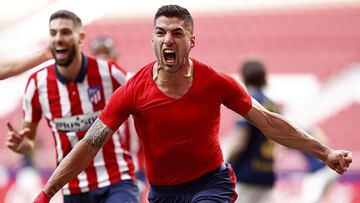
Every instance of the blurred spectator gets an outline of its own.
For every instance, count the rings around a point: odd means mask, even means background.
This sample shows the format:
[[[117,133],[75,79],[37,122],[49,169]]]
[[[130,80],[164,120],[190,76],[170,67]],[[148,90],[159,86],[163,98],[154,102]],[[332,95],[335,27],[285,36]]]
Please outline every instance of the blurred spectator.
[[[261,131],[246,120],[242,118],[236,120],[237,134],[234,148],[231,150],[229,160],[233,167],[237,178],[237,185],[236,190],[238,194],[237,202],[242,203],[267,203],[272,202],[272,190],[275,180],[275,174],[273,170],[274,146],[274,142],[267,138]],[[241,76],[250,95],[270,111],[279,112],[278,106],[274,103],[264,94],[263,90],[267,83],[267,73],[265,67],[261,61],[255,58],[247,58],[240,68]]]
[[[98,37],[92,41],[90,46],[91,52],[92,55],[97,57],[98,58],[106,60],[111,59],[116,61],[118,58],[117,54],[116,53],[116,47],[115,43],[113,39],[109,37]]]

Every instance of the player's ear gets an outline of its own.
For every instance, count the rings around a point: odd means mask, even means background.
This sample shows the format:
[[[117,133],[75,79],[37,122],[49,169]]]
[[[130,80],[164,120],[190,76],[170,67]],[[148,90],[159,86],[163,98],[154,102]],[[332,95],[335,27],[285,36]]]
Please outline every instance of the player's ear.
[[[192,49],[195,45],[195,35],[192,35],[190,39],[190,46]]]
[[[83,31],[81,31],[79,35],[79,43],[82,44],[84,43],[82,42],[84,42],[86,37],[86,33]]]

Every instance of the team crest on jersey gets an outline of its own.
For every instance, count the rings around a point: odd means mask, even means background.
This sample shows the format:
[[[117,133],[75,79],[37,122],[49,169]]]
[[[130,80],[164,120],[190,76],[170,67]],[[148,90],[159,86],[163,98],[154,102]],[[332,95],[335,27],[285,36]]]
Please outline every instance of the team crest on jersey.
[[[88,95],[91,102],[96,104],[101,101],[101,88],[98,86],[91,86],[93,87],[89,87],[88,90]]]

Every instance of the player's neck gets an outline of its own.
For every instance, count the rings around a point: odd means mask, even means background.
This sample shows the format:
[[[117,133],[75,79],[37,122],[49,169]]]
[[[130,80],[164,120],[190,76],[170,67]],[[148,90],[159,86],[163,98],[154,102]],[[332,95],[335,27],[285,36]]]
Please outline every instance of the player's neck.
[[[153,71],[153,77],[154,81],[159,81],[163,82],[172,83],[174,82],[177,83],[184,80],[185,79],[192,79],[193,75],[193,64],[191,60],[189,59],[183,64],[181,68],[175,72],[168,72],[162,67],[157,63],[154,64]]]
[[[65,78],[70,81],[75,81],[81,69],[82,63],[82,58],[81,54],[78,54],[74,59],[70,65],[66,67],[58,65],[57,66],[59,73]]]
[[[190,89],[192,85],[193,79],[193,65],[191,61],[190,60],[186,67],[181,67],[184,69],[178,71],[174,73],[169,73],[164,70],[160,68],[155,63],[153,70],[153,78],[157,86],[160,90],[162,92],[166,95],[172,98],[178,99],[185,95]]]

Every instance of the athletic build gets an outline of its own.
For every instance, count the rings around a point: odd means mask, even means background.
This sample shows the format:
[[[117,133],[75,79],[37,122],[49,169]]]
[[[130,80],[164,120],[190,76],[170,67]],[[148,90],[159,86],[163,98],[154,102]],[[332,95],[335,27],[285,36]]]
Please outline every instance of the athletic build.
[[[221,103],[244,116],[265,133],[270,138],[284,145],[306,151],[318,157],[339,173],[345,172],[351,161],[351,152],[339,150],[333,150],[321,144],[303,131],[295,127],[279,115],[268,111],[255,101],[251,99],[241,86],[227,76],[189,57],[190,50],[195,46],[194,25],[190,13],[184,8],[174,5],[160,7],[154,18],[154,28],[152,44],[157,60],[141,70],[125,85],[116,91],[102,113],[84,137],[59,166],[49,180],[44,189],[39,195],[36,202],[43,202],[44,196],[51,197],[72,177],[76,176],[85,167],[73,164],[81,161],[84,166],[94,157],[100,148],[107,142],[114,132],[115,128],[124,121],[126,117],[132,114],[135,120],[135,126],[144,148],[147,172],[151,186],[149,197],[149,202],[233,202],[236,197],[234,175],[230,166],[222,163],[222,157],[219,145],[217,130],[219,126]],[[143,89],[151,90],[154,96],[143,93]],[[185,173],[175,174],[178,167],[185,170]],[[159,156],[160,160],[150,163],[155,156]],[[210,93],[215,93],[215,97],[208,98]],[[192,130],[201,134],[192,134]],[[117,96],[124,97],[120,101]],[[203,127],[204,123],[208,123],[207,127]],[[168,167],[168,163],[176,165]],[[186,165],[189,159],[191,164]],[[202,148],[202,152],[196,148]],[[185,164],[186,168],[181,168]]]
[[[24,117],[23,129],[18,132],[9,124],[9,131],[6,145],[15,152],[24,153],[34,149],[34,145],[37,125],[42,115],[46,118],[53,132],[56,152],[56,160],[58,164],[63,162],[68,154],[84,136],[86,132],[97,118],[101,111],[108,102],[113,91],[127,81],[126,72],[113,61],[98,60],[82,54],[79,47],[85,38],[85,34],[82,30],[81,20],[72,12],[64,10],[60,10],[51,15],[49,23],[50,45],[55,63],[32,74],[28,81],[23,103]],[[82,157],[75,165],[81,165],[84,171],[68,179],[65,186],[57,187],[58,191],[63,187],[64,203],[79,202],[96,202],[100,201],[115,202],[138,202],[138,189],[134,182],[134,166],[130,153],[124,149],[124,138],[129,131],[126,123],[109,138],[109,142],[100,149],[98,154],[83,164]],[[99,147],[101,139],[94,139],[93,146]],[[67,179],[66,174],[61,174]]]

